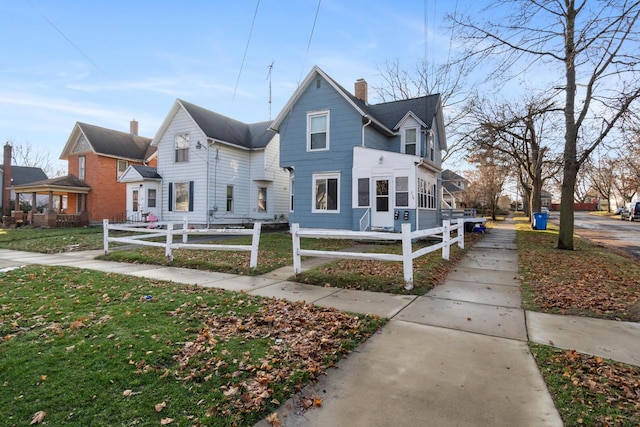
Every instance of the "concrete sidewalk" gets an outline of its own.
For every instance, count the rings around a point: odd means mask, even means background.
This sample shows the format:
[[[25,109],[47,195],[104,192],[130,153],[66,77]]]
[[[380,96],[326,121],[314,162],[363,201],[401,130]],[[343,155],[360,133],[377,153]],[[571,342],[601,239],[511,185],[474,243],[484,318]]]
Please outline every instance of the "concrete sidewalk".
[[[640,324],[528,312],[521,309],[514,221],[506,221],[493,227],[485,238],[473,247],[441,286],[422,297],[385,294],[306,285],[287,281],[293,273],[292,266],[258,277],[251,277],[170,267],[110,262],[93,259],[100,251],[48,255],[0,249],[0,268],[29,264],[63,265],[252,293],[258,295],[307,302],[353,312],[368,313],[391,318],[390,322],[317,383],[302,392],[323,398],[323,406],[297,415],[295,401],[286,402],[278,411],[283,426],[562,426],[561,421],[526,343],[532,341],[600,356],[640,366]],[[263,420],[258,426],[269,425]]]

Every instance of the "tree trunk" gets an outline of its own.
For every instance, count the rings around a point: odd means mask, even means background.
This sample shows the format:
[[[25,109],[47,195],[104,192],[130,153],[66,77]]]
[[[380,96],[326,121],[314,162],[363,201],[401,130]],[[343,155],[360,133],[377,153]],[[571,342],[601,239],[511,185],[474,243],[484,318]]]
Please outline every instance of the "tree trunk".
[[[566,84],[565,93],[566,97],[564,110],[565,122],[564,172],[561,193],[560,224],[557,249],[574,250],[574,245],[573,233],[574,229],[574,199],[576,179],[579,166],[577,162],[577,130],[575,114],[576,81],[575,58],[575,21],[577,12],[574,7],[573,1],[567,1],[566,20],[566,30],[564,35],[565,49],[565,56],[564,60],[565,66]]]

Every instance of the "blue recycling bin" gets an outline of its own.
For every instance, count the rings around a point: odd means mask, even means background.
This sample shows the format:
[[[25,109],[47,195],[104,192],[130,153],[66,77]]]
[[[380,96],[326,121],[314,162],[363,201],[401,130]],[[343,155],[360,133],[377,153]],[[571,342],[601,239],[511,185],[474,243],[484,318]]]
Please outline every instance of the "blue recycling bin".
[[[537,212],[533,214],[533,229],[536,230],[546,230],[547,226],[548,214],[546,213],[541,213]]]

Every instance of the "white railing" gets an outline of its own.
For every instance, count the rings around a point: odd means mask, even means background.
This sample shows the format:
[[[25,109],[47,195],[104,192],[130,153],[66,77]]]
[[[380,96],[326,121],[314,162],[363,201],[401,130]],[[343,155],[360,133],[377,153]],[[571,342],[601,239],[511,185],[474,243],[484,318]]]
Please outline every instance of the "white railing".
[[[360,231],[364,231],[368,229],[370,225],[370,209],[367,209],[359,221],[359,229]]]
[[[460,248],[464,248],[464,219],[452,221],[443,221],[443,226],[411,232],[411,225],[407,223],[402,224],[402,233],[352,231],[346,230],[300,228],[298,224],[292,224],[291,229],[293,248],[294,273],[298,275],[301,271],[301,256],[314,256],[334,258],[345,258],[403,262],[403,268],[405,288],[409,290],[413,288],[413,259],[417,258],[431,252],[442,249],[442,257],[448,260],[450,255],[450,246],[457,243]],[[335,251],[310,250],[300,248],[300,237],[361,240],[393,240],[402,242],[402,255],[381,253],[367,253]],[[426,237],[434,237],[441,240],[440,242],[423,248],[413,252],[412,247],[412,240]],[[456,231],[458,236],[451,238],[451,231]]]
[[[258,252],[261,228],[262,222],[256,222],[253,229],[234,228],[230,229],[200,229],[190,228],[187,219],[183,220],[181,228],[174,228],[174,223],[170,222],[138,223],[113,225],[106,219],[103,220],[104,248],[105,256],[109,251],[109,243],[113,242],[154,247],[164,247],[166,260],[173,261],[172,249],[220,250],[225,251],[251,251],[250,268],[256,268],[258,261]],[[203,236],[212,235],[252,235],[252,245],[208,244],[202,243],[188,243],[188,237],[193,235]],[[112,237],[108,234],[110,230],[124,231],[141,234],[119,237]],[[182,235],[182,243],[175,243],[173,239],[174,235]],[[164,241],[151,241],[146,239],[156,239],[164,237]]]

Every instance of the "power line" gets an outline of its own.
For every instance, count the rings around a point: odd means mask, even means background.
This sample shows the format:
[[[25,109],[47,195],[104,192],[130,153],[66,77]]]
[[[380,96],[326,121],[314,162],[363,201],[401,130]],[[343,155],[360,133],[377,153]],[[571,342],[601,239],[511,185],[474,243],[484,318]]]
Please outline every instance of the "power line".
[[[255,22],[257,16],[258,10],[260,4],[260,0],[257,0],[257,2],[250,30],[248,39],[246,45],[241,65],[235,85],[233,94],[231,102],[230,110],[232,109],[237,91],[243,68],[247,54],[250,43]]]
[[[105,72],[87,55],[68,37],[66,36],[64,32],[60,29],[39,9],[28,0],[25,0],[26,3],[30,5],[33,9],[37,11],[46,22],[54,29],[70,44],[90,63],[103,73]]]
[[[301,81],[302,75],[304,72],[305,67],[307,58],[314,32],[321,4],[321,0],[318,0],[318,3],[314,18],[314,19],[311,31],[306,50],[304,58],[300,75],[298,81],[298,85],[299,85]]]

